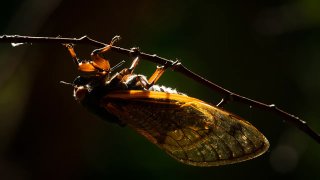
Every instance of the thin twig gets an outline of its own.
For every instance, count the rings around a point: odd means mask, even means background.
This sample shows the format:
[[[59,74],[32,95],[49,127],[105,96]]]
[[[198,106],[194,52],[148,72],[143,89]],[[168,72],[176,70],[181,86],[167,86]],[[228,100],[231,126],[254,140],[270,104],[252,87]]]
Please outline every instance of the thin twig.
[[[225,89],[194,73],[182,65],[181,63],[160,57],[154,54],[149,54],[141,52],[136,49],[127,49],[119,47],[113,46],[112,45],[111,50],[118,53],[130,56],[138,56],[142,59],[150,61],[154,63],[166,66],[171,67],[174,71],[179,72],[192,79],[212,89],[223,96],[224,98],[223,104],[234,101],[249,105],[263,110],[272,112],[280,116],[286,120],[286,121],[291,123],[304,132],[320,144],[320,135],[309,127],[306,122],[298,117],[291,114],[277,107],[273,104],[267,104],[244,97]],[[50,37],[33,37],[29,36],[9,35],[0,36],[0,42],[15,43],[61,43],[86,44],[91,45],[97,47],[103,47],[107,45],[107,44],[94,40],[86,36],[79,38],[72,38]]]

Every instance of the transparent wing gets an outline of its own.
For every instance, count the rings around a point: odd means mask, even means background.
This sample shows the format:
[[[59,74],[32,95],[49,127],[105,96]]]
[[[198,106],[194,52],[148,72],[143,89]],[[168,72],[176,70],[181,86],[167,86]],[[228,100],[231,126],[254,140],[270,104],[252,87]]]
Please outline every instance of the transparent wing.
[[[180,95],[179,99],[161,98],[133,98],[129,100],[113,99],[108,99],[104,102],[105,108],[133,128],[152,142],[157,145],[178,161],[188,164],[198,166],[214,166],[234,163],[250,159],[262,154],[268,149],[269,144],[266,138],[257,129],[247,122],[240,118],[230,113],[205,103],[199,100]]]

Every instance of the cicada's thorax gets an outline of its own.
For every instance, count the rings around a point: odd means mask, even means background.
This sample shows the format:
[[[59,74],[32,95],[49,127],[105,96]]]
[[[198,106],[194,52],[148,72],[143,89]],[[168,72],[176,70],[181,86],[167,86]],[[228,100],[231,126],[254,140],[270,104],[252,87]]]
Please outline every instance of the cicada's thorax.
[[[138,90],[153,91],[164,92],[174,94],[183,94],[173,89],[168,87],[156,85],[146,88],[148,81],[146,76],[138,74],[132,74],[128,73],[127,69],[123,69],[123,70],[117,73],[110,78],[107,76],[97,76],[81,77],[77,77],[74,81],[74,95],[75,99],[92,112],[96,114],[103,119],[112,122],[123,125],[121,121],[117,117],[110,113],[105,109],[101,103],[101,101],[108,93],[112,93],[114,91],[121,91]]]

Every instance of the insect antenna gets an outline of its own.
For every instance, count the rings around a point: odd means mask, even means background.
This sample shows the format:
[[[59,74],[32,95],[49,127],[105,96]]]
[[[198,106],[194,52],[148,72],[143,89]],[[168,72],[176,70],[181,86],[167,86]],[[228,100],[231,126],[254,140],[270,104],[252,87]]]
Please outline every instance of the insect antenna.
[[[64,81],[60,81],[60,83],[66,85],[74,87],[76,85],[73,83],[66,82]]]

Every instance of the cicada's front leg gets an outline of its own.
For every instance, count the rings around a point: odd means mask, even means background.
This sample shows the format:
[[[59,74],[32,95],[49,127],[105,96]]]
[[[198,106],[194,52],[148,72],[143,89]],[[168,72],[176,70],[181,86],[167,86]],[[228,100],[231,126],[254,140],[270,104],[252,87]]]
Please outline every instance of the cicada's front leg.
[[[93,66],[91,61],[85,60],[80,60],[77,56],[74,49],[74,45],[72,44],[65,44],[65,45],[67,48],[74,62],[77,66],[80,71],[87,72],[92,72],[96,71],[96,68]]]
[[[102,55],[101,54],[105,53],[111,49],[112,45],[116,42],[120,40],[120,36],[115,36],[111,41],[109,44],[102,48],[98,49],[96,49],[91,53],[92,65],[98,69],[99,69],[106,72],[110,72],[110,66],[109,61],[100,56]]]
[[[113,44],[114,43],[120,39],[120,36],[115,36],[111,41],[109,45],[107,45],[104,47],[99,49],[95,49],[91,54],[91,60],[80,60],[77,56],[75,52],[74,48],[72,44],[65,44],[71,56],[78,67],[79,70],[85,72],[94,72],[96,71],[104,73],[109,73],[110,71],[110,65],[108,60],[100,56],[100,54],[107,52],[111,47]]]

